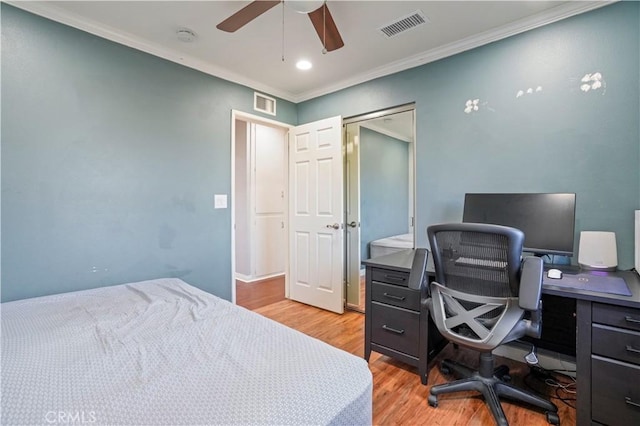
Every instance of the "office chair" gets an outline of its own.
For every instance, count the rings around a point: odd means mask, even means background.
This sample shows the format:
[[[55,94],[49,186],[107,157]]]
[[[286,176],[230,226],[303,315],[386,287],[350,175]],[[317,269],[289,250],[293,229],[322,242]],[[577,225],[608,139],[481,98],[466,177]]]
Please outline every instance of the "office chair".
[[[498,346],[524,336],[541,337],[541,295],[543,267],[541,258],[527,257],[521,260],[524,235],[519,229],[496,225],[471,223],[453,223],[429,226],[427,230],[436,272],[436,280],[430,284],[429,291],[423,301],[441,334],[452,343],[481,352],[478,372],[449,360],[442,361],[443,373],[454,372],[463,378],[455,381],[431,387],[428,402],[432,407],[438,407],[438,394],[472,390],[481,392],[498,425],[509,425],[498,397],[524,402],[545,409],[548,423],[559,425],[557,407],[549,401],[505,382],[502,378],[509,373],[506,365],[494,369],[494,358],[492,352]]]

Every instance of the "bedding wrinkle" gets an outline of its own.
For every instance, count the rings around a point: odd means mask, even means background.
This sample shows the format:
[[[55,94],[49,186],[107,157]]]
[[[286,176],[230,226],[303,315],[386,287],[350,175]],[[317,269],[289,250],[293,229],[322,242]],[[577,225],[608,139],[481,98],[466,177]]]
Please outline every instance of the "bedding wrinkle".
[[[153,303],[151,299],[145,292],[138,289],[131,285],[125,285],[125,288],[131,292],[137,295],[144,301],[150,304]]]
[[[197,295],[190,292],[186,288],[179,287],[179,290],[173,287],[160,286],[169,292],[179,297],[178,301],[179,300],[185,300],[190,302],[190,314],[194,321],[199,321],[206,317],[206,313],[210,307],[208,303],[203,299]]]

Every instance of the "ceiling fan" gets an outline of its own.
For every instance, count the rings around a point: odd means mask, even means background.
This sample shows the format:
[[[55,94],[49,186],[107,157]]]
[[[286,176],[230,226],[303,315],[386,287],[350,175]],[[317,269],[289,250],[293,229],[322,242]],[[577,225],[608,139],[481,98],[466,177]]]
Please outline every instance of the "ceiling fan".
[[[323,45],[324,51],[329,52],[343,47],[344,43],[325,1],[286,1],[276,0],[272,1],[262,0],[252,2],[220,23],[216,27],[221,30],[228,32],[234,32],[277,5],[281,3],[289,4],[293,9],[301,13],[307,13]]]

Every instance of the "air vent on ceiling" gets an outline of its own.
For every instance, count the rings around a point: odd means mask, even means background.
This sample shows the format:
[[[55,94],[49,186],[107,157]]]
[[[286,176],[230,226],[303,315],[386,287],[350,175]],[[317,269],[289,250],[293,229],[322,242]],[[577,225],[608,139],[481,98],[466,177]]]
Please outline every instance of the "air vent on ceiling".
[[[276,100],[273,98],[257,92],[254,92],[254,110],[258,111],[275,116],[276,114]]]
[[[422,11],[418,10],[404,17],[400,18],[389,24],[380,28],[379,27],[379,31],[387,37],[390,38],[395,36],[401,33],[416,27],[430,22],[428,18],[424,14]]]

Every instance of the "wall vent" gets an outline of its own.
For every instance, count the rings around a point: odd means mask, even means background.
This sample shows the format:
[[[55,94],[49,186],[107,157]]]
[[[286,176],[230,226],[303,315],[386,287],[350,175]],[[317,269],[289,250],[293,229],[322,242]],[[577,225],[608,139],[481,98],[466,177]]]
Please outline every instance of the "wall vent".
[[[389,38],[393,37],[401,33],[416,27],[430,22],[428,18],[424,14],[422,11],[418,10],[404,17],[400,18],[389,24],[378,29],[384,35]]]
[[[275,116],[276,114],[276,99],[254,91],[254,110]]]

